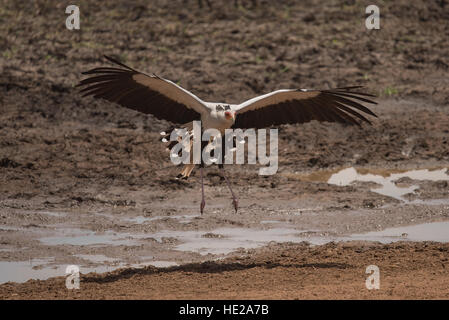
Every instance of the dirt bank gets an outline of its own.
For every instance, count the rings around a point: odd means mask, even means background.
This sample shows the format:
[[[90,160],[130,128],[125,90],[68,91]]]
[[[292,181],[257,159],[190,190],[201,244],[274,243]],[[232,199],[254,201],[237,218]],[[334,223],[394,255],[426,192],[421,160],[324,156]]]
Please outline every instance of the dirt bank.
[[[238,258],[160,269],[152,267],[136,270],[128,269],[103,275],[89,274],[81,276],[80,290],[72,291],[66,289],[64,277],[43,281],[31,280],[24,284],[5,284],[0,287],[0,298],[5,299],[196,299],[445,299],[449,298],[449,265],[448,254],[449,246],[433,243],[400,243],[385,245],[369,243],[356,243],[328,244],[323,246],[311,247],[306,244],[292,245],[294,244],[271,245]],[[368,290],[365,285],[367,276],[366,267],[371,264],[378,265],[380,273],[380,290]]]

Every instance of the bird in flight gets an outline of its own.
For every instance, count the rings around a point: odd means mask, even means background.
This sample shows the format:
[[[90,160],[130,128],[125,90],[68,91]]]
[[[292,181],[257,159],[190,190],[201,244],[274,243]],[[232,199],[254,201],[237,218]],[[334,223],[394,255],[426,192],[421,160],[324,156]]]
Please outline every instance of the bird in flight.
[[[76,86],[81,87],[82,96],[91,96],[104,99],[122,106],[169,121],[181,128],[191,130],[193,121],[201,121],[202,130],[218,129],[222,135],[226,129],[233,128],[247,129],[252,128],[258,129],[285,124],[304,123],[314,120],[340,123],[360,126],[363,122],[371,124],[366,115],[378,117],[370,110],[361,103],[377,104],[368,98],[376,96],[358,90],[361,86],[342,87],[328,90],[288,89],[279,90],[250,99],[240,104],[233,104],[206,102],[171,81],[162,78],[154,74],[149,75],[134,69],[106,55],[105,58],[117,66],[95,68],[82,73],[89,76]],[[237,213],[238,207],[238,201],[224,172],[222,163],[219,167],[232,195],[234,208]],[[196,165],[187,163],[177,178],[187,179]],[[200,206],[200,211],[202,215],[205,205],[203,175],[203,160],[200,165],[202,200]],[[171,132],[175,128],[166,131],[164,137],[169,137]],[[169,148],[176,144],[172,141]],[[206,141],[206,145],[202,144],[202,149],[208,145]]]

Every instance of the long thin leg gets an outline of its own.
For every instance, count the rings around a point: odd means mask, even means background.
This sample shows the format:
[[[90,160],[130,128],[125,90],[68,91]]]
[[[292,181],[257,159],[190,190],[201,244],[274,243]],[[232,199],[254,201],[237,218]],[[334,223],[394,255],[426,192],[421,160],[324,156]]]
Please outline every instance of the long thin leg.
[[[201,216],[203,213],[203,212],[205,205],[204,189],[203,174],[204,162],[202,156],[202,152],[207,145],[209,143],[206,141],[201,141],[201,162],[199,166],[200,166],[201,185],[202,201],[201,199],[200,210]]]
[[[200,169],[201,183],[201,190],[202,198],[200,206],[200,212],[202,216],[203,212],[205,205],[204,189],[203,176],[203,168],[201,165]]]
[[[238,201],[235,195],[227,178],[224,171],[224,170],[223,166],[221,169],[222,173],[223,176],[232,195],[234,208],[236,213],[237,213],[238,209]]]

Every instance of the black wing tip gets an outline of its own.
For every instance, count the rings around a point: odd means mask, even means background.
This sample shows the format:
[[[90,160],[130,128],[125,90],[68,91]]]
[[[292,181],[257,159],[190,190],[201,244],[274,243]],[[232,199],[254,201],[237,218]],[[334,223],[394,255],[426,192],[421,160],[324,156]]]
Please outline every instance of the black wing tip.
[[[109,56],[105,55],[103,55],[107,60],[124,68],[126,69],[124,69],[108,67],[98,67],[85,71],[81,72],[82,75],[92,76],[89,78],[87,78],[79,82],[75,87],[79,87],[87,84],[89,83],[84,83],[84,81],[95,77],[99,75],[99,74],[103,74],[117,73],[115,74],[125,73],[130,71],[138,73],[139,72],[125,65],[119,61]]]
[[[107,60],[116,64],[120,64],[122,63],[118,61],[118,60],[111,57],[107,55],[103,54],[103,57],[107,59]]]
[[[372,123],[369,119],[365,118],[366,119],[361,120],[360,125],[361,127],[361,124],[366,123],[369,125],[372,125]],[[374,116],[377,118],[377,115]]]
[[[91,70],[81,72],[82,75],[90,75],[94,73],[97,68],[93,68],[95,69],[89,69]]]
[[[128,71],[138,72],[138,71],[126,65],[118,60],[104,54],[104,58],[105,58],[111,62],[120,66],[124,68],[130,70]]]
[[[123,65],[122,61],[121,63],[118,59],[116,59],[104,54],[103,57],[107,59],[108,61],[118,65]]]
[[[349,90],[363,88],[365,87],[362,85],[357,85],[355,86],[339,87],[338,87],[334,89],[331,90]]]
[[[374,97],[374,98],[379,97],[375,94],[365,92],[353,91],[354,89],[358,89],[365,88],[365,86],[350,86],[348,87],[340,87],[332,89],[327,90],[323,90],[323,91],[330,92],[339,92],[344,93],[357,94],[365,96]]]
[[[320,92],[327,94],[333,95],[348,100],[362,108],[362,110],[356,106],[356,108],[376,118],[379,118],[374,112],[362,104],[353,100],[357,99],[367,103],[377,105],[378,103],[369,99],[364,98],[360,96],[378,97],[376,95],[363,92],[352,91],[355,89],[365,88],[361,85],[357,86],[340,87],[336,88],[327,90],[323,90]],[[363,118],[359,120],[362,122],[356,121],[359,126],[364,123],[372,124],[367,118],[363,117]],[[342,104],[346,104],[343,101]]]

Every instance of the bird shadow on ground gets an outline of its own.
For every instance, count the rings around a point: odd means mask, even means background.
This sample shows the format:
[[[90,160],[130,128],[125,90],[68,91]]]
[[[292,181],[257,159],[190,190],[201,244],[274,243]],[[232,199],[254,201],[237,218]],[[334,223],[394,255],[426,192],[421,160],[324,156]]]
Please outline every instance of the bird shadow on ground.
[[[184,272],[199,273],[219,273],[223,272],[245,270],[260,267],[270,269],[278,267],[291,268],[335,269],[346,269],[354,267],[349,264],[336,262],[316,263],[292,264],[288,264],[269,262],[253,263],[245,264],[233,262],[231,263],[219,263],[211,261],[212,262],[194,263],[187,264],[180,266],[176,266],[164,268],[158,268],[151,266],[143,268],[138,268],[120,269],[104,275],[89,276],[89,274],[83,276],[83,282],[89,282],[104,283],[111,282],[132,277],[136,275],[148,275],[162,273]]]

